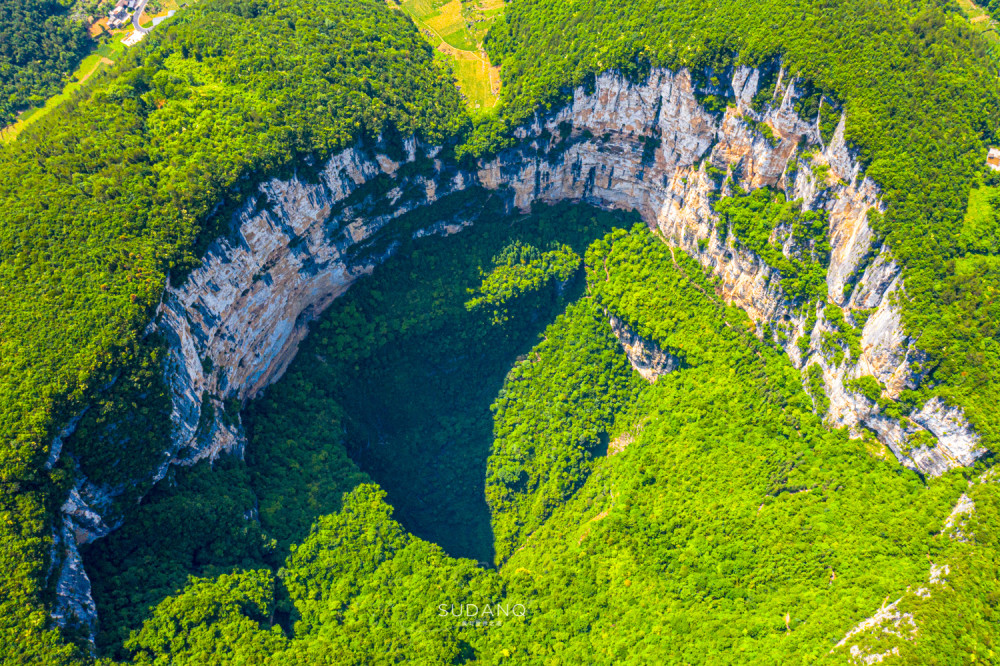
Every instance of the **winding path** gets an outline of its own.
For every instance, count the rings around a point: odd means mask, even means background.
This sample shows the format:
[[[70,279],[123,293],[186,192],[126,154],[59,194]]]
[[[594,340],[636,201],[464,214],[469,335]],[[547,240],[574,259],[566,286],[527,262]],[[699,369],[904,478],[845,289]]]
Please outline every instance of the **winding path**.
[[[148,34],[152,30],[152,26],[148,28],[143,28],[140,24],[140,20],[143,13],[148,2],[148,0],[140,0],[139,4],[135,10],[132,19],[133,26],[136,32],[144,34]]]

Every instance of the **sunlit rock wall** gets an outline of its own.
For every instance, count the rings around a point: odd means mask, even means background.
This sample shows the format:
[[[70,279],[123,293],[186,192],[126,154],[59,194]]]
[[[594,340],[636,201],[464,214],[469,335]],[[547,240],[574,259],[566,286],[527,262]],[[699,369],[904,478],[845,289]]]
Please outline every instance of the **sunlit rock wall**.
[[[198,268],[166,291],[154,325],[169,343],[166,379],[171,389],[175,435],[166,462],[155,474],[160,479],[169,464],[188,464],[229,451],[241,452],[245,439],[235,408],[281,376],[313,320],[354,282],[393,254],[397,245],[380,239],[403,214],[474,186],[496,191],[512,209],[528,210],[534,202],[580,201],[609,209],[635,210],[672,245],[689,253],[718,278],[718,293],[728,302],[744,309],[763,333],[765,322],[787,332],[786,352],[797,366],[821,365],[830,402],[829,422],[875,433],[905,465],[934,476],[956,465],[970,465],[983,451],[960,411],[935,397],[903,424],[882,414],[877,405],[843,387],[846,380],[873,374],[891,399],[920,381],[910,364],[920,356],[907,338],[891,294],[904,288],[889,248],[874,249],[866,213],[881,207],[877,185],[863,175],[844,142],[844,119],[825,146],[816,119],[801,119],[795,111],[796,84],[780,74],[769,100],[756,112],[751,103],[758,93],[761,71],[742,68],[718,76],[719,86],[697,92],[727,95],[733,102],[722,113],[712,114],[701,105],[689,72],[655,71],[640,85],[612,72],[598,76],[592,90],[577,89],[570,104],[517,130],[518,145],[465,171],[438,158],[438,150],[411,141],[392,159],[379,146],[350,148],[296,177],[265,181],[228,222],[230,230],[210,246]],[[829,328],[821,310],[814,331],[804,331],[805,308],[785,299],[777,272],[721,229],[711,202],[734,188],[778,187],[809,210],[828,210],[832,251],[828,274],[828,300],[846,310],[874,310],[863,328],[861,358],[828,359],[820,352],[821,333]],[[58,619],[89,612],[93,605],[75,547],[111,530],[101,517],[116,495],[115,489],[93,489],[84,478],[64,507],[65,523],[59,534],[74,536],[54,557],[60,568]],[[456,233],[471,222],[471,217],[442,221],[412,234]],[[669,359],[640,358],[652,374],[669,371]],[[934,437],[935,446],[911,447],[907,442],[921,429]],[[810,334],[810,348],[803,358],[795,341]],[[621,325],[617,331],[625,347],[637,349]]]

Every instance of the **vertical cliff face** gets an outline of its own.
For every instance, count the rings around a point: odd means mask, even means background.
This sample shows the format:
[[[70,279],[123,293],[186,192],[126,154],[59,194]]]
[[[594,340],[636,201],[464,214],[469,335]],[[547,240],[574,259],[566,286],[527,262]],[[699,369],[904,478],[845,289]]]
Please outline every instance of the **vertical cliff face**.
[[[378,214],[374,203],[364,198],[349,206],[349,196],[377,176],[395,173],[399,164],[383,156],[366,154],[355,147],[337,155],[322,168],[317,182],[274,180],[264,183],[232,220],[232,232],[211,245],[202,264],[180,285],[168,288],[156,324],[169,342],[169,358],[166,375],[172,390],[175,439],[174,462],[192,462],[243,447],[243,437],[236,414],[227,415],[227,399],[243,400],[276,379],[290,363],[309,322],[360,276],[369,273],[381,257],[354,261],[350,251],[391,219],[417,202],[399,202],[402,182],[385,196],[392,210]],[[414,157],[415,145],[407,145],[409,161]]]
[[[743,308],[763,332],[765,323],[787,332],[786,351],[797,366],[820,365],[831,404],[829,420],[839,426],[850,426],[857,436],[864,428],[876,434],[905,465],[934,476],[954,466],[970,464],[985,451],[959,411],[934,397],[906,420],[885,416],[877,405],[843,387],[845,382],[869,374],[882,384],[889,399],[918,386],[920,378],[910,367],[922,358],[905,334],[893,295],[904,288],[889,247],[875,248],[867,211],[882,209],[876,184],[861,173],[845,142],[845,121],[842,117],[827,145],[822,142],[817,120],[802,120],[793,109],[798,94],[793,81],[778,80],[765,111],[755,111],[750,102],[759,92],[760,72],[743,67],[732,74],[733,103],[718,117],[699,105],[690,74],[656,71],[644,85],[633,85],[612,73],[599,77],[592,95],[578,89],[571,105],[519,133],[528,147],[512,151],[479,169],[479,180],[488,187],[513,189],[515,206],[526,208],[534,201],[580,200],[603,207],[636,210],[672,244],[694,256],[720,279],[718,290],[728,303]],[[821,314],[814,330],[804,331],[807,314],[800,303],[789,302],[781,288],[780,274],[721,227],[711,201],[730,192],[734,183],[746,191],[767,186],[785,190],[789,199],[801,199],[804,209],[828,212],[831,253],[827,276],[827,300],[852,316],[853,311],[872,311],[861,330],[861,355],[834,360],[823,347],[824,335],[836,332]],[[721,184],[709,174],[709,167],[727,174]],[[810,342],[804,354],[796,342],[804,334]],[[648,151],[648,137],[656,137],[657,149]],[[764,136],[760,125],[768,126],[771,137]],[[793,157],[799,168],[788,169]]]
[[[641,85],[609,72],[597,78],[592,90],[577,89],[570,105],[517,131],[520,144],[466,171],[437,159],[437,150],[410,141],[394,160],[375,147],[353,147],[334,156],[310,176],[264,182],[229,222],[230,231],[211,245],[199,266],[182,283],[168,287],[154,325],[170,345],[165,374],[172,398],[175,437],[156,478],[162,477],[169,464],[188,464],[229,451],[242,451],[244,440],[238,407],[283,374],[312,321],[355,281],[393,254],[392,222],[408,212],[471,186],[495,190],[514,208],[527,210],[533,202],[581,201],[609,209],[635,210],[672,245],[687,251],[718,277],[718,291],[727,302],[745,309],[763,334],[765,323],[787,332],[786,352],[797,366],[820,365],[830,402],[830,422],[873,431],[907,465],[930,475],[973,462],[983,451],[959,411],[933,398],[902,425],[862,396],[847,390],[843,382],[866,374],[876,377],[890,399],[920,380],[909,368],[919,355],[905,335],[892,294],[904,288],[889,247],[873,250],[867,210],[880,208],[878,187],[861,173],[845,144],[843,118],[827,145],[822,142],[817,120],[800,118],[794,108],[796,84],[780,74],[760,112],[754,109],[763,74],[741,67],[725,76],[718,90],[697,90],[689,72],[656,71]],[[772,186],[803,202],[803,209],[829,212],[831,255],[827,278],[829,301],[851,312],[873,310],[862,328],[860,357],[832,359],[822,350],[823,332],[832,330],[821,311],[815,330],[804,331],[808,313],[783,295],[779,273],[720,227],[712,202],[738,185],[743,191]],[[83,479],[63,510],[73,543],[84,543],[107,532],[100,515],[117,489],[94,489]],[[57,617],[89,612],[82,583],[60,598]],[[724,89],[734,101],[721,113],[711,113],[699,103],[699,94]],[[461,217],[411,232],[413,237],[459,232],[470,220]],[[653,375],[673,369],[668,358],[639,358]],[[73,576],[73,557],[59,555],[61,575]],[[917,431],[930,434],[919,447],[908,445]],[[625,347],[637,348],[628,331],[618,330]],[[804,354],[795,340],[804,334],[811,340]]]

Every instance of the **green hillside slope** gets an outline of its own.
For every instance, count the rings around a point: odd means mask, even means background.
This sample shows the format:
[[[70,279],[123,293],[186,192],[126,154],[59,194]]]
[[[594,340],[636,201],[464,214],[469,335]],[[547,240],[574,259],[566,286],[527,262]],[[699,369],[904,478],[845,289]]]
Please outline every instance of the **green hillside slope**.
[[[960,241],[968,196],[985,167],[985,142],[996,142],[1000,110],[997,61],[988,55],[988,46],[955,5],[934,2],[856,3],[703,0],[669,4],[640,0],[603,2],[532,0],[513,5],[487,39],[487,51],[504,72],[503,117],[483,126],[466,147],[474,154],[497,145],[497,132],[528,119],[537,107],[559,105],[574,86],[607,69],[618,68],[639,79],[651,66],[690,67],[700,77],[736,63],[758,63],[777,55],[788,72],[813,81],[813,106],[822,93],[842,102],[848,119],[846,133],[868,174],[882,187],[888,210],[877,230],[903,268],[906,291],[904,321],[907,331],[929,355],[926,385],[938,384],[937,391],[949,401],[960,405],[988,443],[1000,441],[1000,384],[1000,318],[996,296],[1000,281],[992,258],[1000,248],[970,249]],[[803,109],[805,117],[814,117],[817,109]]]
[[[209,210],[260,174],[275,173],[301,154],[322,157],[362,136],[419,134],[436,141],[453,132],[461,116],[459,95],[432,62],[430,51],[405,18],[376,3],[226,0],[192,7],[164,30],[157,30],[117,65],[117,78],[81,92],[78,100],[47,116],[0,153],[0,317],[0,487],[5,515],[0,623],[11,637],[1,649],[21,650],[40,639],[46,623],[39,578],[44,574],[49,502],[61,502],[56,484],[66,481],[66,470],[40,471],[53,435],[98,387],[132,361],[142,362],[137,340],[159,298],[168,272],[190,267],[199,252],[195,244]]]
[[[261,519],[247,523],[249,534],[232,530],[246,509],[211,497],[237,497],[247,478],[226,470],[192,472],[169,496],[158,493],[136,518],[135,529],[117,532],[88,555],[104,607],[132,610],[104,616],[125,649],[109,650],[139,663],[513,663],[842,663],[846,652],[835,645],[853,625],[899,597],[921,628],[919,641],[891,634],[873,643],[880,650],[896,648],[914,664],[992,658],[996,634],[998,490],[996,483],[969,484],[978,474],[954,471],[930,484],[895,463],[871,457],[864,442],[824,427],[788,358],[748,334],[745,315],[714,300],[699,266],[681,252],[672,253],[643,227],[615,231],[589,245],[586,286],[503,381],[495,408],[469,403],[461,412],[404,416],[421,434],[448,429],[426,450],[412,445],[406,432],[385,431],[396,467],[423,470],[420,478],[399,477],[395,512],[385,494],[359,476],[335,478],[315,465],[327,457],[346,470],[354,425],[314,434],[281,426],[289,413],[310,424],[334,413],[346,424],[370,418],[321,401],[348,404],[367,381],[352,365],[439,368],[419,334],[403,333],[414,303],[436,302],[459,317],[468,271],[448,286],[437,281],[441,261],[480,264],[506,228],[521,236],[540,222],[556,233],[588,219],[587,210],[559,208],[515,224],[501,218],[471,239],[447,238],[387,268],[380,278],[360,284],[324,317],[297,363],[253,413],[249,481],[261,499]],[[454,506],[462,500],[451,471],[465,464],[456,452],[438,469],[421,458],[492,410],[494,437],[489,449],[487,489],[520,465],[530,483],[508,482],[504,502],[490,501],[500,565],[495,571],[452,556],[408,532],[411,525],[439,539],[414,512],[435,480]],[[579,388],[603,385],[605,397],[630,381],[613,377],[621,350],[596,353],[610,334],[604,310],[615,313],[653,344],[688,352],[688,365],[650,385],[633,376],[634,395],[614,406],[594,431],[614,440],[610,456],[581,438],[578,444],[561,435],[590,427],[585,419],[603,409],[580,398]],[[179,591],[146,612],[123,582],[162,580],[167,564],[203,577],[185,583],[173,573]],[[469,321],[450,351],[462,358],[477,349],[479,334],[539,326],[525,310],[505,324]],[[311,464],[325,490],[347,493],[315,504],[277,501],[301,482],[288,470]],[[193,521],[182,505],[219,519],[217,530],[187,530],[169,546],[146,537],[177,519]],[[944,523],[962,492],[972,496],[978,514],[961,529],[977,535],[973,541],[954,540]],[[461,372],[434,379],[458,393],[468,382]],[[412,396],[396,388],[388,411],[405,410]],[[258,530],[292,539],[260,550]],[[928,582],[933,564],[949,566],[946,584]],[[448,501],[430,504],[448,530]],[[381,344],[363,331],[390,331]],[[436,334],[449,336],[446,316]]]
[[[124,527],[83,550],[102,621],[96,647],[105,664],[586,663],[843,663],[845,632],[883,607],[908,614],[918,632],[858,634],[872,654],[895,650],[906,664],[997,662],[1000,490],[987,470],[992,460],[929,481],[822,423],[824,395],[781,351],[755,337],[747,315],[720,302],[701,266],[625,216],[566,206],[507,218],[499,202],[473,190],[399,221],[397,257],[338,300],[313,328],[287,375],[243,411],[250,443],[245,456],[175,470],[140,502],[127,502]],[[54,629],[49,561],[53,524],[73,482],[75,460],[44,468],[52,438],[87,405],[96,406],[80,424],[81,468],[94,479],[120,484],[153,467],[169,431],[166,389],[158,375],[159,341],[141,337],[168,280],[177,285],[220,229],[212,226],[259,182],[363,140],[397,150],[414,134],[465,164],[513,144],[513,128],[568,101],[573,88],[612,68],[640,81],[653,67],[690,68],[699,81],[735,65],[778,62],[810,92],[798,106],[803,117],[817,117],[824,96],[844,106],[851,148],[881,188],[887,212],[872,223],[903,269],[905,330],[925,352],[923,388],[962,408],[988,448],[1000,446],[1000,216],[984,147],[999,142],[1000,86],[988,45],[955,4],[943,1],[695,0],[516,0],[484,39],[491,62],[502,66],[503,88],[496,110],[470,119],[459,92],[409,17],[377,0],[203,0],[154,32],[116,64],[111,77],[94,80],[0,151],[0,661],[7,663],[92,663],[83,635]],[[74,61],[73,30],[55,23],[46,43],[31,41],[13,57],[0,45],[0,119]],[[680,369],[649,384],[632,371],[608,323],[612,315],[681,362]],[[782,198],[764,192],[719,203],[742,243],[766,247],[758,210],[798,216]],[[409,234],[456,204],[482,211],[474,228],[415,247]],[[805,302],[822,296],[816,267],[799,261],[784,276]],[[8,76],[37,46],[48,59],[27,79]],[[976,511],[946,523],[963,492]],[[827,233],[819,216],[799,215],[813,235]],[[112,420],[123,436],[111,442],[100,435]]]
[[[30,107],[40,106],[46,98],[61,90],[63,78],[73,71],[91,43],[83,24],[71,19],[68,15],[73,0],[3,0],[0,4],[0,129],[13,122],[18,112]]]

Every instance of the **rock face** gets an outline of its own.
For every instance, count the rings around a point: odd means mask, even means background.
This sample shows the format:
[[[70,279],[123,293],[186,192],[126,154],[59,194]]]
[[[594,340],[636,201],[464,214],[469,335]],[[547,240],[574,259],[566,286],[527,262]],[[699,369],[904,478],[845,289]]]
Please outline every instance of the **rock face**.
[[[633,331],[620,319],[614,315],[610,315],[609,322],[613,332],[618,339],[631,365],[646,381],[653,383],[660,376],[671,372],[680,366],[679,360],[673,356],[663,351],[654,343],[641,337]]]
[[[84,565],[77,547],[77,542],[74,533],[74,519],[68,514],[64,514],[61,525],[56,530],[53,542],[53,562],[60,562],[56,584],[57,603],[52,614],[55,621],[62,627],[77,626],[91,636],[96,632],[97,618],[96,606],[91,593],[91,585],[84,569]]]
[[[462,216],[409,232],[392,223],[411,211],[473,186],[495,191],[511,209],[527,210],[535,202],[581,201],[608,209],[635,210],[672,245],[688,252],[718,277],[721,297],[748,312],[762,334],[766,323],[787,333],[786,351],[797,366],[820,364],[831,404],[830,422],[875,432],[906,465],[932,475],[971,462],[983,451],[959,411],[934,398],[902,427],[865,398],[844,389],[844,381],[869,374],[881,382],[889,399],[920,380],[909,368],[920,357],[907,338],[890,295],[904,287],[887,247],[875,252],[866,212],[881,208],[878,187],[861,173],[845,144],[843,118],[828,144],[823,143],[817,119],[801,119],[794,110],[797,86],[780,73],[760,106],[762,71],[742,67],[718,76],[719,86],[697,90],[688,71],[655,70],[642,85],[612,72],[599,76],[591,91],[577,89],[571,104],[516,131],[519,144],[467,171],[437,158],[438,150],[412,141],[391,158],[383,146],[348,148],[305,176],[265,182],[231,219],[229,232],[210,246],[201,265],[180,284],[168,287],[154,325],[170,344],[165,377],[172,391],[174,440],[158,479],[170,464],[188,464],[229,451],[241,451],[245,441],[237,408],[283,374],[312,321],[338,296],[396,251],[395,233],[414,236],[460,232],[473,215]],[[830,328],[822,315],[814,331],[803,331],[807,315],[784,298],[778,273],[721,228],[711,201],[738,186],[747,191],[766,186],[784,189],[789,197],[802,199],[804,209],[829,212],[831,256],[828,272],[828,300],[850,312],[874,309],[863,328],[861,357],[830,361],[821,350],[822,333]],[[63,509],[77,544],[103,535],[99,508],[87,502],[87,496],[113,497],[114,489],[76,493]],[[670,361],[638,345],[623,328],[618,333],[634,364],[652,377],[673,368]],[[699,94],[725,94],[736,101],[717,115],[700,105]],[[57,617],[90,612],[86,607],[73,608],[61,595]],[[917,431],[930,433],[917,448],[907,445]],[[61,576],[72,567],[72,556],[59,556]],[[794,340],[803,334],[811,337],[804,356]]]

